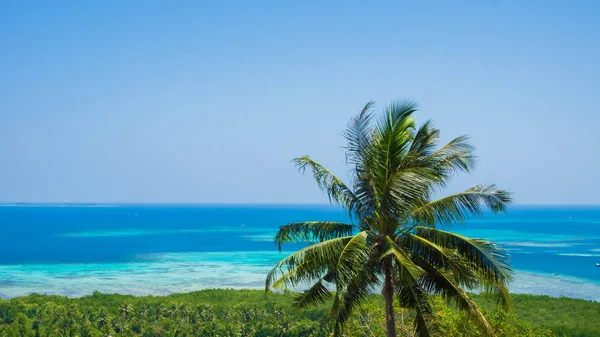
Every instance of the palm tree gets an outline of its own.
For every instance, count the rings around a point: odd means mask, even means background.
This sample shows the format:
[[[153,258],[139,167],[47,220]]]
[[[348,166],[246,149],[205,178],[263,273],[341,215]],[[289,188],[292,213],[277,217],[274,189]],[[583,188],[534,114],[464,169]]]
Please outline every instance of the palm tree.
[[[125,320],[131,316],[134,311],[134,307],[130,304],[125,304],[120,307],[119,306],[119,311],[123,319],[125,319]]]
[[[307,156],[293,159],[300,172],[310,169],[319,187],[328,195],[329,199],[347,210],[354,224],[321,221],[293,223],[281,227],[274,239],[280,251],[284,243],[297,242],[312,243],[277,263],[266,278],[266,290],[290,287],[309,287],[295,296],[295,304],[299,309],[333,298],[332,311],[335,315],[334,335],[338,336],[350,315],[369,294],[380,289],[385,300],[387,336],[395,337],[395,306],[414,310],[414,330],[418,336],[431,336],[436,330],[430,296],[437,293],[467,312],[484,333],[493,337],[492,327],[464,289],[480,289],[496,297],[499,303],[506,308],[509,304],[507,287],[512,275],[507,255],[501,248],[490,242],[465,237],[439,228],[464,221],[468,216],[481,214],[484,206],[497,213],[502,212],[511,201],[509,193],[492,185],[477,185],[463,192],[436,199],[434,197],[456,173],[470,171],[474,164],[473,148],[465,135],[439,147],[439,132],[429,120],[417,128],[414,116],[418,106],[409,101],[391,103],[378,121],[373,120],[373,102],[369,102],[359,114],[350,121],[344,135],[347,141],[346,161],[350,168],[350,181],[348,185],[318,162]]]

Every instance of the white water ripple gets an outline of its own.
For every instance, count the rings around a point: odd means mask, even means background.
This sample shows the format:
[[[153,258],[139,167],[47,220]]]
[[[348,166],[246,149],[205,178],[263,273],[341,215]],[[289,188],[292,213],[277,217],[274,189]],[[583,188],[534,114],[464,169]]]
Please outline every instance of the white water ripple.
[[[275,263],[287,256],[290,252],[262,251],[250,252],[222,252],[147,254],[135,256],[135,262],[122,263],[4,265],[0,265],[0,298],[8,298],[35,293],[57,294],[72,297],[79,297],[88,295],[95,290],[105,293],[116,293],[138,295],[164,295],[174,293],[189,292],[209,288],[260,289],[264,287],[265,277]],[[523,271],[516,271],[516,278],[509,286],[510,291],[516,293],[542,294],[556,297],[565,296],[600,301],[600,284],[584,279]]]

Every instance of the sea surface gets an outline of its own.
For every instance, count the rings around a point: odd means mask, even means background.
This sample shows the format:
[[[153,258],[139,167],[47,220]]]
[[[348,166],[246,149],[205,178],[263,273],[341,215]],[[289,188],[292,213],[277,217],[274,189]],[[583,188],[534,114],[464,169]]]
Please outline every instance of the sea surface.
[[[286,245],[283,252],[278,252],[272,239],[279,226],[292,222],[317,220],[348,221],[346,213],[341,209],[327,205],[211,205],[0,205],[0,298],[9,298],[34,292],[72,296],[84,296],[96,290],[104,293],[149,294],[160,295],[210,288],[262,288],[267,273],[276,262],[302,245]],[[516,276],[509,289],[514,292],[566,296],[600,301],[600,257],[600,206],[512,206],[506,215],[486,215],[447,229],[469,236],[493,240],[509,250]]]

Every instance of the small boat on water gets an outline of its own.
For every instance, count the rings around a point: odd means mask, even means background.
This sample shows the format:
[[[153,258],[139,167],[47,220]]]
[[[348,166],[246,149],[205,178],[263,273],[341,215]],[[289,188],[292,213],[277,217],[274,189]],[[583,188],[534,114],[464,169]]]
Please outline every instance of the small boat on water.
[[[596,267],[600,267],[600,263],[596,263]]]

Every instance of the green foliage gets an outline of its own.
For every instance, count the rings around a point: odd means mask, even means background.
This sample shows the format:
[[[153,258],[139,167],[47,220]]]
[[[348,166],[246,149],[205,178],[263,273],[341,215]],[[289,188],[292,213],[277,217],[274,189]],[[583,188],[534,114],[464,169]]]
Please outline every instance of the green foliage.
[[[0,337],[33,336],[77,336],[81,337],[124,336],[166,337],[171,336],[236,336],[329,337],[334,318],[329,311],[331,300],[311,309],[299,311],[292,306],[294,293],[275,293],[265,296],[264,292],[256,290],[205,290],[197,292],[164,296],[147,296],[141,297],[94,293],[89,296],[74,299],[58,296],[33,294],[29,296],[0,301]],[[490,324],[498,337],[583,337],[600,336],[600,303],[574,299],[527,295],[510,295],[515,309],[510,313],[499,310],[493,300],[484,295],[472,295],[473,299],[482,307]],[[348,319],[343,335],[349,337],[385,335],[385,316],[382,296],[370,294]],[[474,325],[466,313],[447,306],[441,297],[433,296],[432,301],[433,314],[439,330],[435,336],[477,337],[485,335]],[[414,336],[413,322],[415,315],[414,311],[402,309],[396,312],[396,327],[400,336]]]
[[[548,327],[554,332],[556,336],[573,337],[585,337],[600,336],[600,303],[592,301],[588,301],[580,299],[573,299],[564,297],[560,298],[553,298],[546,296],[542,296],[522,294],[523,295],[511,295],[512,308],[519,322],[525,322],[529,324],[533,327]],[[492,300],[484,295],[474,295],[474,299],[484,307],[489,310],[493,309],[495,305]]]
[[[263,292],[246,290],[206,290],[187,294],[177,294],[165,297],[140,297],[94,293],[83,298],[71,299],[64,297],[32,294],[28,296],[0,302],[0,336],[151,336],[155,337],[182,336],[327,336],[330,329],[322,307],[300,313],[291,307],[291,294],[273,294],[267,297]]]

